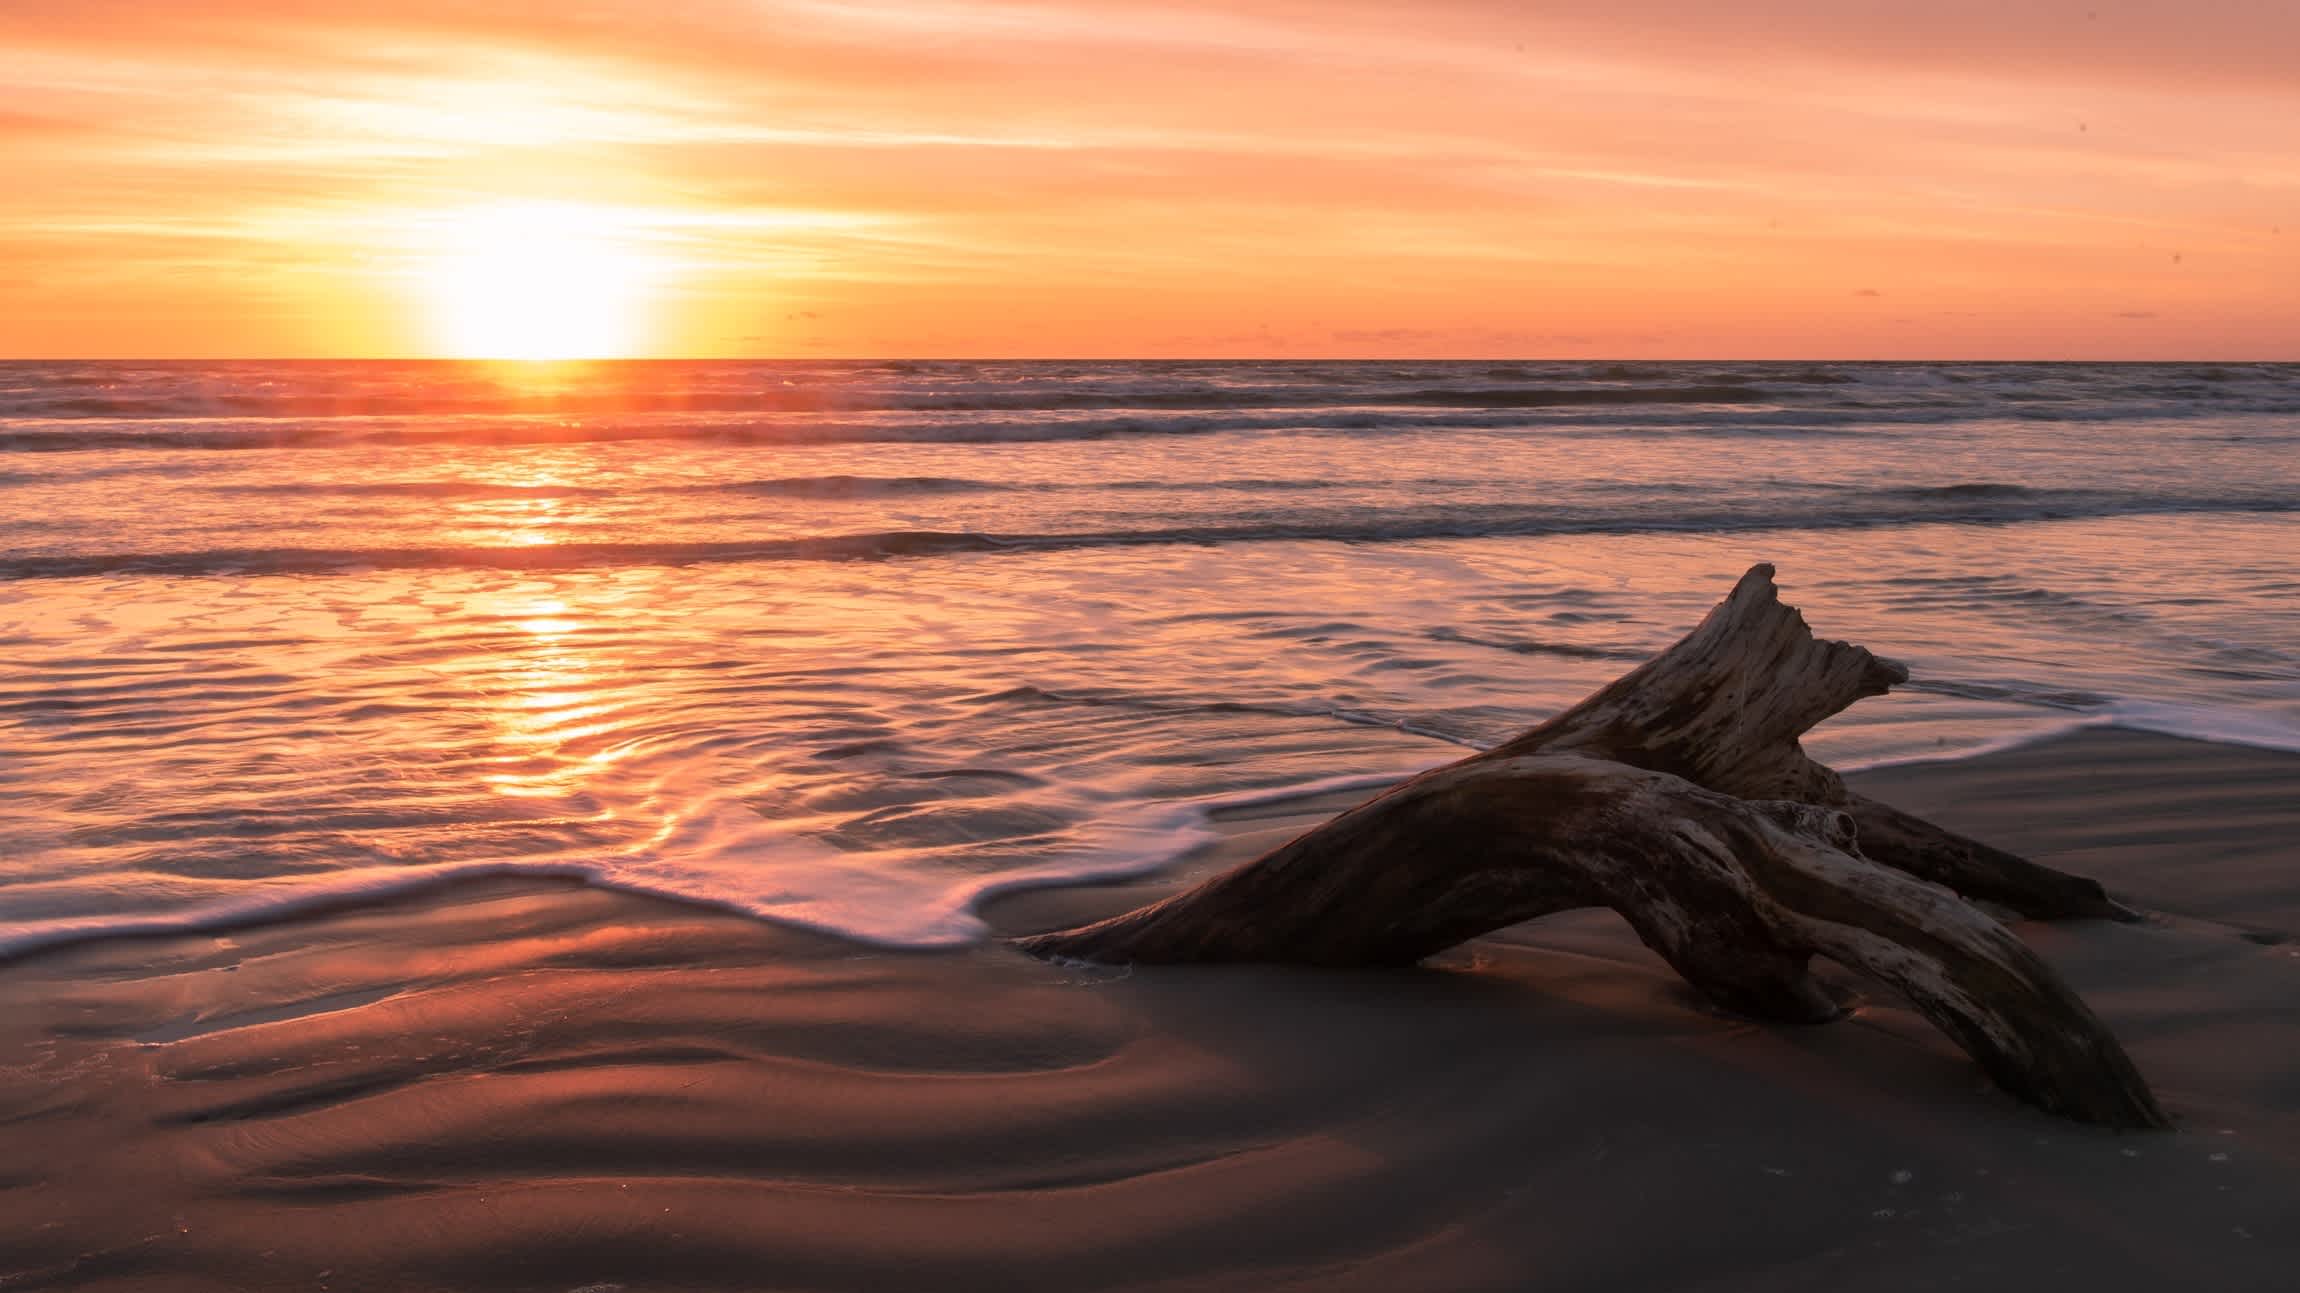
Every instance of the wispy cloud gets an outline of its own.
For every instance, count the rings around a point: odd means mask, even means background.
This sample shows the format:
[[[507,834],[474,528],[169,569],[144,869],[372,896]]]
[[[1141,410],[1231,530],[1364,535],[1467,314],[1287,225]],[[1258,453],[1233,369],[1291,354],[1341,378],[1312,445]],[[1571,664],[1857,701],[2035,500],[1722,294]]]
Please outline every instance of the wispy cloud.
[[[2169,3],[1848,5],[1838,0],[1770,0],[1761,10],[1676,0],[1593,3],[1039,0],[706,0],[685,4],[413,0],[382,6],[307,0],[83,1],[13,6],[1,20],[8,108],[0,113],[0,258],[27,271],[0,282],[0,352],[399,350],[420,346],[398,284],[436,221],[503,199],[588,203],[675,266],[664,347],[767,349],[803,325],[809,347],[1045,354],[1201,352],[1208,343],[1354,353],[1387,344],[1423,352],[2010,353],[2130,354],[2183,341],[2113,325],[2136,310],[2224,318],[2213,344],[2264,355],[2300,336],[2300,308],[2271,284],[2300,280],[2300,239],[2274,235],[2300,201],[2300,8]],[[2030,316],[2026,332],[1990,322],[2008,298]],[[1880,319],[1878,295],[1912,312]]]

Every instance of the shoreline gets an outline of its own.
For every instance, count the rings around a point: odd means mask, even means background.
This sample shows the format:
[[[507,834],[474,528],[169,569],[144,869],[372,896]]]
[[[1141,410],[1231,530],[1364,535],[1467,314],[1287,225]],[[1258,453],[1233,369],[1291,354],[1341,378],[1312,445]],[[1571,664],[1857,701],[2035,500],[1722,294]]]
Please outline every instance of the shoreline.
[[[5,1287],[118,1289],[1037,1288],[1301,1289],[1692,1288],[2007,1286],[2039,1279],[2120,1288],[2281,1289],[2300,1256],[2300,1053],[2288,1022],[2300,986],[2300,755],[2090,728],[2000,753],[1853,774],[1863,791],[2103,883],[2151,912],[2150,923],[2018,926],[2123,1039],[2180,1124],[2174,1133],[2117,1136],[2015,1106],[1887,991],[1865,983],[1851,1018],[1809,1030],[1762,1028],[1709,1011],[1608,911],[1569,912],[1476,941],[1411,971],[1334,972],[1247,966],[1126,971],[1047,965],[994,945],[896,952],[565,878],[480,878],[227,931],[96,938],[0,961],[0,1121],[13,1151],[0,1177],[0,1278]],[[983,912],[1000,935],[1110,915],[1246,858],[1371,791],[1233,807],[1215,817],[1220,840],[1157,876],[999,896]]]
[[[1229,845],[1225,824],[1279,817],[1293,822],[1297,832],[1412,775],[1340,774],[1301,785],[1239,791],[1173,804],[1148,827],[1153,833],[1195,833],[1205,837],[1163,857],[1106,877],[992,877],[977,888],[967,907],[983,926],[976,934],[929,944],[883,943],[797,918],[744,911],[737,903],[616,882],[605,865],[575,861],[483,861],[288,890],[195,911],[124,917],[90,916],[72,925],[0,934],[0,969],[91,941],[213,935],[308,920],[498,880],[560,882],[722,912],[887,952],[948,950],[1026,932],[993,917],[994,910],[1045,893],[1133,885],[1185,873],[1199,875],[1192,862],[1213,849],[1231,866],[1244,857]],[[1955,753],[1902,755],[1837,766],[1848,779],[1893,781],[1892,774],[1909,769],[1948,767],[2029,750],[2091,733],[2121,734],[2271,755],[2300,755],[2300,738],[2276,724],[2259,725],[2257,740],[2234,740],[2205,726],[2174,721],[2139,726],[2116,714],[2077,717],[2066,724],[2017,734]],[[1477,750],[1470,747],[1432,761],[1431,768]]]

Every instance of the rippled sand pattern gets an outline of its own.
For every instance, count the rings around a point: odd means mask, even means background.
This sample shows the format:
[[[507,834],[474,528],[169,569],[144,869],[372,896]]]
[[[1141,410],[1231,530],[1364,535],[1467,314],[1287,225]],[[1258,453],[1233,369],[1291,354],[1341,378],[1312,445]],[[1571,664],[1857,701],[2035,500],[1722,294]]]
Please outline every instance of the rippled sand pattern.
[[[2289,1279],[2300,1119],[2293,1048],[2271,1025],[2300,986],[2300,906],[2287,889],[2297,758],[2109,732],[1864,781],[1862,786],[2048,860],[2091,871],[2160,914],[2151,926],[2023,927],[2124,1038],[2184,1127],[2172,1135],[2115,1136],[2018,1109],[1889,994],[1830,1029],[1764,1029],[1702,1009],[1615,916],[1582,912],[1480,943],[1427,970],[1346,972],[1230,967],[1135,972],[1051,967],[999,948],[884,953],[679,904],[517,879],[221,935],[88,943],[0,969],[0,1105],[12,1153],[0,1167],[0,1274],[23,1288],[214,1290],[1212,1289],[1399,1290],[2022,1286],[2283,1288]],[[1122,908],[1173,884],[1040,893],[997,909],[1010,929]],[[1226,814],[1217,867],[1345,800]]]

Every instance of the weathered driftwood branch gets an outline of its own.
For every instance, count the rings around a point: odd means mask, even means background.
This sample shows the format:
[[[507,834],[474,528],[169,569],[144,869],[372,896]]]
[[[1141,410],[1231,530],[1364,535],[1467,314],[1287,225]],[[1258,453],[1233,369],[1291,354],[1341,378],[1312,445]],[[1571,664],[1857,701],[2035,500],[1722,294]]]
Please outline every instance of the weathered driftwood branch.
[[[1770,565],[1758,565],[1688,637],[1586,700],[1487,753],[1487,757],[1547,752],[1584,754],[1678,775],[1703,787],[1745,799],[1784,799],[1841,809],[1854,820],[1865,857],[2035,918],[2126,917],[2131,914],[2108,899],[2097,882],[2042,866],[1974,841],[1850,791],[1835,772],[1807,756],[1798,741],[1804,732],[1862,698],[1883,694],[1909,677],[1906,668],[1852,644],[1815,638],[1797,610],[1779,601]]]
[[[1815,640],[1796,611],[1779,603],[1768,566],[1757,566],[1688,638],[1572,709],[1499,747],[1421,775],[1244,866],[1167,900],[1093,925],[1020,940],[1037,954],[1110,962],[1270,961],[1342,966],[1407,964],[1502,926],[1570,908],[1609,906],[1693,985],[1727,1008],[1770,1021],[1818,1022],[1839,1013],[1807,968],[1816,953],[1880,979],[1904,993],[2008,1091],[2056,1114],[2123,1127],[2164,1126],[2165,1118],[2121,1048],[2081,1001],[2018,938],[1942,885],[2039,915],[2116,913],[2096,884],[1998,852],[1856,795],[1800,749],[1797,737],[1823,718],[1906,679],[1906,671],[1853,645]]]

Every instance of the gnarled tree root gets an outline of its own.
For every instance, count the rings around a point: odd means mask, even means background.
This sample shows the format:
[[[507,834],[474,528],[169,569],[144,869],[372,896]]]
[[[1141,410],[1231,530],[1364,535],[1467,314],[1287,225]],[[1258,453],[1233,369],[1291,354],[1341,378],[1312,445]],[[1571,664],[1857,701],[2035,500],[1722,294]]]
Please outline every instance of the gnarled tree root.
[[[2045,963],[1959,892],[2039,916],[2119,915],[2097,884],[2023,861],[1854,794],[1797,745],[1803,731],[1854,701],[1905,680],[1906,670],[1849,644],[1816,640],[1759,565],[1686,639],[1575,707],[1503,745],[1419,776],[1239,868],[1156,904],[1090,926],[1017,940],[1032,953],[1113,963],[1255,961],[1334,966],[1405,965],[1508,924],[1571,908],[1611,907],[1684,978],[1722,1006],[1760,1019],[1816,1023],[1838,1012],[1808,971],[1816,953],[1881,980],[1907,996],[2011,1094],[2056,1114],[2119,1127],[2164,1127],[2167,1119],[2113,1036]]]

